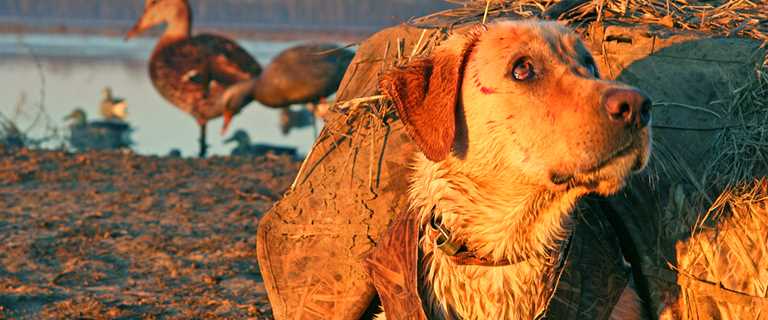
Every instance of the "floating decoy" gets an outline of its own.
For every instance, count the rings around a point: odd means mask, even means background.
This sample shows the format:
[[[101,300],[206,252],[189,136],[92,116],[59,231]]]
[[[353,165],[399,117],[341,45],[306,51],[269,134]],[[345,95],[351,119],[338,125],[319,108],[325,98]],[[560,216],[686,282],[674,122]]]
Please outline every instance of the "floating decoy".
[[[225,94],[224,101],[226,108],[225,113],[237,114],[245,101],[255,100],[266,106],[272,108],[286,108],[295,104],[320,104],[329,96],[336,92],[346,70],[354,55],[353,51],[328,43],[312,43],[294,46],[278,54],[264,70],[260,76],[250,81],[241,83]]]
[[[177,149],[178,148],[174,148],[170,150],[168,154],[168,157],[175,158],[179,158],[183,155],[182,154],[181,150]]]
[[[103,118],[107,120],[117,120],[124,121],[127,116],[127,102],[122,98],[118,98],[113,96],[112,90],[109,86],[102,88],[102,101],[100,106],[100,110]]]
[[[323,119],[329,110],[329,104],[327,103],[309,104],[305,107],[303,106],[300,108],[295,110],[291,107],[283,108],[280,113],[279,124],[283,135],[288,135],[292,129],[299,129],[312,126],[314,132],[314,136],[317,136],[317,118]]]
[[[287,155],[293,158],[297,158],[297,152],[296,148],[276,146],[267,144],[252,144],[251,140],[247,133],[243,130],[237,130],[232,136],[224,141],[225,143],[236,142],[237,144],[231,152],[231,156],[244,156],[248,155],[253,156],[263,156],[271,154],[274,155]]]
[[[279,125],[283,135],[288,135],[293,128],[298,129],[312,126],[311,127],[315,128],[316,122],[315,114],[306,108],[303,107],[296,110],[289,108],[282,109],[280,114]]]
[[[70,131],[69,143],[76,151],[122,149],[129,148],[132,144],[130,137],[132,130],[128,124],[122,121],[109,120],[88,122],[86,114],[82,109],[78,108],[64,118],[70,121],[69,127]]]
[[[155,89],[169,102],[194,117],[200,128],[200,156],[204,157],[207,151],[206,134],[206,125],[209,120],[224,115],[223,134],[231,120],[250,100],[244,99],[239,102],[243,105],[234,106],[225,114],[221,96],[236,84],[257,77],[261,72],[261,67],[254,58],[235,42],[223,36],[208,34],[191,35],[192,15],[188,0],[146,0],[143,14],[136,24],[126,35],[126,39],[133,37],[154,26],[165,23],[166,28],[153,51],[149,63],[149,74]]]

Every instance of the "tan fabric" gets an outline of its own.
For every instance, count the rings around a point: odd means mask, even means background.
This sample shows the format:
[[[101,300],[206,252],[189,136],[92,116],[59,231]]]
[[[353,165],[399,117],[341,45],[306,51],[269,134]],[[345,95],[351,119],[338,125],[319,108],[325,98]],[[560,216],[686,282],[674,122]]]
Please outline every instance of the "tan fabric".
[[[415,319],[426,320],[418,290],[418,247],[419,225],[417,220],[405,211],[393,221],[383,238],[365,261],[369,270],[373,283],[378,293],[388,319]]]
[[[256,244],[260,270],[267,290],[275,319],[320,319],[355,320],[360,318],[376,294],[362,259],[376,244],[395,214],[407,209],[407,160],[412,157],[415,147],[399,121],[390,122],[385,128],[380,121],[365,126],[361,125],[368,117],[347,118],[343,115],[333,113],[304,164],[304,171],[298,175],[295,186],[260,221]],[[400,38],[407,39],[405,51],[409,53],[421,34],[419,30],[402,25],[381,31],[362,44],[357,51],[357,56],[349,68],[337,96],[339,101],[376,94],[378,82],[374,80],[385,62],[381,59],[388,41]],[[352,134],[338,134],[350,132],[351,128],[359,128]]]

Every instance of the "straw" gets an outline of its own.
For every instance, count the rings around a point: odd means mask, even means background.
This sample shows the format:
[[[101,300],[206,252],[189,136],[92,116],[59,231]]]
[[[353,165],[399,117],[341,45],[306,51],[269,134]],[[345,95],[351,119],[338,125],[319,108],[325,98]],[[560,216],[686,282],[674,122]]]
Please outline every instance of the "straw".
[[[689,1],[683,0],[602,0],[598,1],[576,0],[532,0],[498,1],[483,0],[485,1],[449,1],[463,6],[462,8],[452,9],[413,19],[409,23],[416,26],[430,28],[448,28],[465,23],[493,17],[519,17],[526,18],[535,17],[562,20],[575,27],[581,27],[596,21],[608,23],[654,24],[681,30],[692,30],[729,37],[746,37],[768,42],[768,10],[762,1],[736,0]]]

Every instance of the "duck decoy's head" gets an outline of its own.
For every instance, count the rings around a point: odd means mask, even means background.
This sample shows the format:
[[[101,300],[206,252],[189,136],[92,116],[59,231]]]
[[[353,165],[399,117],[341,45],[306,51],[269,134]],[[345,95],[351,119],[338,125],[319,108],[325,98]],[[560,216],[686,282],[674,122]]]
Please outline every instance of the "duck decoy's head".
[[[82,108],[77,108],[64,118],[64,120],[69,121],[71,125],[76,126],[85,125],[87,121],[87,117],[85,112]]]
[[[240,129],[239,129],[230,137],[225,140],[224,139],[224,143],[237,142],[239,146],[240,145],[250,145],[250,139],[248,135],[244,130]]]
[[[113,96],[112,95],[112,91],[111,87],[107,86],[105,86],[102,90],[102,99],[105,101],[111,101]]]
[[[223,108],[223,125],[221,130],[221,134],[224,135],[228,129],[233,117],[241,112],[244,107],[253,101],[253,92],[255,87],[257,86],[258,80],[254,79],[240,82],[230,86],[222,95],[219,102]]]
[[[184,27],[188,29],[190,13],[189,5],[187,0],[146,0],[145,4],[145,8],[142,15],[130,31],[126,34],[125,39],[127,40],[134,37],[155,26],[164,23],[172,24],[177,21],[186,21],[186,26]]]

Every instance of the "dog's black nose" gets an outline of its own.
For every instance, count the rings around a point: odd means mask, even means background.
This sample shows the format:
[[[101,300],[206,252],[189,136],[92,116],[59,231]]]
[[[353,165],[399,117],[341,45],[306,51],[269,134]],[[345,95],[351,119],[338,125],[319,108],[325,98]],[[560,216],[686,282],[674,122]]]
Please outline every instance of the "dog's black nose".
[[[616,88],[607,90],[603,96],[603,105],[607,112],[609,119],[613,121],[624,125],[633,126],[640,128],[647,126],[651,118],[651,110],[652,102],[648,97],[637,89],[623,88]]]

